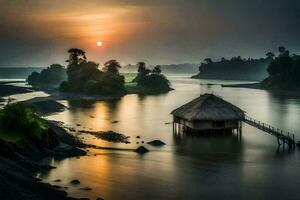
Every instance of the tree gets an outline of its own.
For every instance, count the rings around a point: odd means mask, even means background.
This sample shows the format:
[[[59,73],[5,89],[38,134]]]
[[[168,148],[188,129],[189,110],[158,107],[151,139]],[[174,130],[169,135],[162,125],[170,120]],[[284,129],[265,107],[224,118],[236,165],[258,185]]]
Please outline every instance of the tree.
[[[170,83],[168,79],[163,75],[161,73],[161,66],[158,65],[154,67],[154,68],[152,71],[146,68],[146,64],[144,62],[140,62],[136,65],[138,65],[138,72],[137,76],[133,79],[133,82],[135,82],[140,86],[146,87],[156,91],[157,92],[165,92],[170,90]]]
[[[208,64],[212,64],[213,62],[211,58],[205,58],[204,61]]]
[[[86,59],[85,51],[82,50],[77,48],[72,48],[68,50],[69,55],[69,59],[65,61],[69,63],[69,66],[73,65],[77,65],[83,62],[86,62],[87,58]]]
[[[119,70],[121,67],[120,63],[115,60],[111,60],[107,61],[104,65],[107,72],[113,74],[119,74]]]
[[[275,54],[271,52],[267,52],[269,53],[266,53],[266,55],[268,59],[272,59],[273,60],[275,56]]]
[[[284,46],[280,46],[278,49],[281,55],[282,54],[286,51],[286,49]]]
[[[161,67],[162,66],[158,65],[157,66],[156,65],[152,71],[152,73],[159,74],[161,74],[162,70],[161,71]]]
[[[29,85],[41,87],[42,86],[56,86],[67,79],[67,76],[65,67],[59,64],[53,64],[51,65],[45,69],[43,69],[40,73],[34,72],[29,76],[28,75],[27,81]]]

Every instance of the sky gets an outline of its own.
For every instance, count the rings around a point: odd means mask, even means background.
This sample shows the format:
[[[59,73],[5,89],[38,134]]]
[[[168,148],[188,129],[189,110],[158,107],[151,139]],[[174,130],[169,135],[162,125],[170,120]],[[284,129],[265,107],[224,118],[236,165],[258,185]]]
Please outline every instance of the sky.
[[[225,57],[239,56],[246,57],[263,57],[266,52],[270,51],[277,52],[277,47],[282,45],[288,48],[292,53],[300,53],[300,0],[149,0],[31,0],[0,0],[0,67],[44,67],[54,63],[65,64],[68,49],[74,47],[85,49],[88,58],[101,64],[110,59],[116,59],[122,64],[136,63],[142,61],[152,64],[193,63],[200,63],[204,58],[209,57],[216,60]],[[99,47],[95,44],[100,40],[104,45]]]

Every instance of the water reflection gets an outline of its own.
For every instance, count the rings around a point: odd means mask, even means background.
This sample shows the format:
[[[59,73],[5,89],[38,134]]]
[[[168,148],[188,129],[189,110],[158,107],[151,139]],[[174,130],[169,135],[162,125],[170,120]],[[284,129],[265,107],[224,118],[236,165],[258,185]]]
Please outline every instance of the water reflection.
[[[105,142],[89,136],[83,136],[87,142],[102,146],[117,147],[131,149],[138,147],[142,139],[146,142],[156,139],[164,141],[167,145],[161,148],[157,148],[145,145],[151,152],[142,156],[129,151],[92,150],[90,156],[78,158],[74,158],[52,162],[58,168],[42,175],[44,180],[51,181],[58,178],[63,180],[62,186],[69,186],[68,192],[78,197],[88,197],[92,199],[101,196],[105,199],[224,199],[269,199],[273,198],[298,199],[297,188],[300,183],[300,175],[298,171],[300,164],[298,150],[290,154],[277,153],[277,143],[275,138],[243,123],[243,133],[241,142],[234,136],[206,137],[187,137],[183,135],[173,135],[170,112],[175,108],[206,92],[213,93],[238,106],[246,111],[248,115],[285,130],[294,132],[298,140],[300,137],[300,128],[298,124],[300,113],[300,98],[287,98],[274,95],[262,90],[235,88],[224,88],[214,85],[207,86],[201,85],[199,80],[192,80],[187,77],[171,77],[172,85],[176,90],[165,95],[151,96],[128,95],[119,100],[111,102],[79,102],[74,101],[62,102],[70,108],[62,112],[49,117],[51,119],[59,120],[76,127],[96,130],[111,130],[131,136],[131,144],[118,144]],[[75,187],[71,187],[68,182],[73,179],[80,179],[83,187],[88,186],[94,190],[88,192],[84,192]],[[135,137],[141,136],[140,140]]]

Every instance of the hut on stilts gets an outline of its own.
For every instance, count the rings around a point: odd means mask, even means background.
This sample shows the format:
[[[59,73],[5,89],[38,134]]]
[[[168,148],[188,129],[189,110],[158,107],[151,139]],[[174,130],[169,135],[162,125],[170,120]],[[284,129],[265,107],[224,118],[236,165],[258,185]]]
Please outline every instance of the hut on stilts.
[[[239,138],[241,137],[242,127],[242,122],[245,117],[245,112],[239,108],[228,102],[212,94],[204,94],[188,103],[172,111],[171,113],[173,116],[173,132],[177,134],[181,132],[186,133],[209,134],[217,134],[236,133]]]

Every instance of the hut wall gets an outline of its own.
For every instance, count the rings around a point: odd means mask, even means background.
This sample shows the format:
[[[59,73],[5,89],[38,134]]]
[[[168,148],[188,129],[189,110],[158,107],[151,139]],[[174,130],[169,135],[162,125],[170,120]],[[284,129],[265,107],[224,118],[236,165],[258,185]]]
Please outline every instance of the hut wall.
[[[230,129],[234,129],[238,128],[238,120],[224,121],[200,121],[190,122],[182,120],[185,122],[180,124],[182,124],[196,130],[215,130]]]

